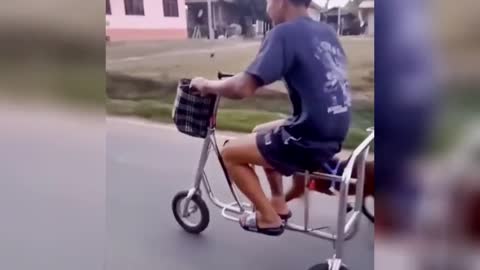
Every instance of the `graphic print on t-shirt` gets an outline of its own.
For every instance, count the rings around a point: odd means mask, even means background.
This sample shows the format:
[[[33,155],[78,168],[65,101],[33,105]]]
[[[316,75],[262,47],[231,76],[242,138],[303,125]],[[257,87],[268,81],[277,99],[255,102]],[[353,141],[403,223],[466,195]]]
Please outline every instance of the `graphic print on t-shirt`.
[[[322,41],[317,38],[313,38],[313,43],[315,49],[314,56],[318,61],[321,61],[325,69],[326,79],[323,90],[330,98],[330,103],[327,109],[329,113],[336,114],[348,112],[348,110],[351,105],[351,99],[349,91],[349,85],[347,76],[346,63],[345,57],[339,48],[326,41]]]

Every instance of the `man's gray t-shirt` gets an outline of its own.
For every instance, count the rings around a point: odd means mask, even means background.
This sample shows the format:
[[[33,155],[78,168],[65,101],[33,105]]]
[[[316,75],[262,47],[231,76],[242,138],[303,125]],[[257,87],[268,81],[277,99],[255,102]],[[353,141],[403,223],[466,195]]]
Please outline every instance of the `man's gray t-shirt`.
[[[302,139],[302,145],[317,148],[326,143],[335,143],[342,144],[349,129],[351,100],[350,95],[350,88],[347,78],[345,53],[333,29],[328,25],[314,21],[306,16],[297,19],[277,25],[268,33],[256,58],[251,65],[247,68],[246,73],[253,75],[261,86],[283,79],[286,84],[293,107],[293,114],[281,128],[282,132],[293,138]]]

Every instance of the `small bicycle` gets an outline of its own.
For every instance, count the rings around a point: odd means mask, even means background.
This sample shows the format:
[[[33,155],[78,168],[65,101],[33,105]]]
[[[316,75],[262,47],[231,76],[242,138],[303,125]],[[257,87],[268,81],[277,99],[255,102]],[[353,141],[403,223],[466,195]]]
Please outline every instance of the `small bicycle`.
[[[238,222],[241,214],[254,212],[252,204],[240,201],[233,184],[226,171],[220,152],[215,133],[216,128],[216,116],[220,98],[216,96],[199,97],[189,88],[190,79],[180,80],[172,116],[179,132],[204,139],[199,161],[194,180],[193,187],[189,189],[176,194],[172,202],[172,208],[175,219],[183,229],[189,233],[199,234],[209,226],[210,217],[209,209],[202,197],[201,185],[212,203],[221,209],[222,216],[228,220]],[[305,177],[304,209],[304,224],[300,225],[289,222],[285,225],[287,230],[295,231],[333,242],[335,253],[327,262],[313,266],[308,270],[345,270],[349,269],[342,263],[344,248],[344,242],[352,239],[358,230],[360,216],[362,215],[365,163],[370,146],[374,139],[374,131],[371,127],[368,135],[353,152],[341,176],[308,171],[296,173]],[[336,234],[324,231],[325,227],[319,228],[310,226],[310,210],[308,180],[314,178],[339,183],[338,199],[339,201],[336,230]],[[205,166],[209,155],[213,150],[222,168],[234,201],[230,203],[221,202],[214,194],[205,171]],[[352,210],[347,212],[348,202],[348,189],[350,184],[355,184],[356,192]],[[353,165],[357,160],[357,179],[352,178]],[[218,79],[233,76],[219,72]]]

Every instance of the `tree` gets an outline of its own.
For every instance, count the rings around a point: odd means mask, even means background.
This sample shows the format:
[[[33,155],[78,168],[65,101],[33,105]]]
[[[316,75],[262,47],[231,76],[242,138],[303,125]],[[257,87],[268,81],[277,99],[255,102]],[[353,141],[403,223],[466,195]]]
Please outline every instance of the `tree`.
[[[358,5],[362,2],[364,1],[362,0],[352,0]]]
[[[239,15],[239,22],[242,28],[242,34],[247,35],[250,30],[252,21],[260,20],[265,21],[270,21],[266,12],[266,0],[235,0],[235,4],[237,5],[237,11]]]
[[[326,0],[325,4],[325,8],[324,6],[325,10],[328,10],[328,5],[329,7],[330,0]]]
[[[355,3],[355,4],[358,8],[361,3],[362,2],[364,1],[362,0],[351,0],[351,2]]]

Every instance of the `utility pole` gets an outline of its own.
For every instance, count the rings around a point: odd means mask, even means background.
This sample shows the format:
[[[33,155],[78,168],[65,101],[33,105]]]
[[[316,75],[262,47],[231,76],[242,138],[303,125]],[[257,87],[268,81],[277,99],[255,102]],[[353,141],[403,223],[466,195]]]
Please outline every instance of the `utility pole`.
[[[340,35],[341,33],[341,8],[339,5],[338,9],[337,24],[337,34]]]
[[[207,0],[207,7],[208,13],[207,11],[208,20],[209,38],[209,39],[213,40],[214,38],[213,26],[212,19],[212,0]]]

